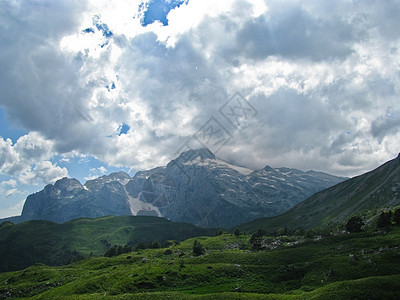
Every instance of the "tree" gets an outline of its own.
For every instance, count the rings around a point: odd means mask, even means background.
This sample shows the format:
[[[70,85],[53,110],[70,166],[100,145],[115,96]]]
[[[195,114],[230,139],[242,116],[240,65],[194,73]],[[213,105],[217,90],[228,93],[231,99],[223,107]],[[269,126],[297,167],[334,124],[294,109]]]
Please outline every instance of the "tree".
[[[132,251],[132,247],[128,245],[121,246],[115,245],[115,246],[108,249],[104,255],[106,257],[111,257],[121,255],[119,254],[127,253]]]
[[[354,216],[349,219],[346,224],[346,230],[351,233],[361,232],[362,230],[362,226],[364,226],[364,223],[361,217],[357,216]]]
[[[291,235],[291,231],[286,227],[284,228],[279,228],[276,233],[277,236],[287,236]]]
[[[134,249],[139,250],[147,249],[147,246],[145,242],[140,242],[136,247],[136,248]]]
[[[221,228],[216,234],[216,236],[221,236],[224,232]]]
[[[400,226],[400,209],[396,209],[393,216],[393,220],[396,226]]]
[[[196,240],[195,240],[193,244],[193,254],[197,256],[204,254],[205,251],[203,245],[201,243]]]
[[[252,235],[249,241],[252,246],[252,249],[255,250],[260,250],[262,246],[263,242],[263,238],[266,233],[265,230],[261,229],[260,228],[257,232]]]
[[[385,228],[390,226],[391,224],[392,212],[390,211],[386,212],[382,212],[378,218],[377,224],[377,228]]]
[[[149,246],[150,249],[156,249],[160,248],[160,245],[158,241],[154,241],[150,243]]]
[[[124,248],[120,245],[121,246],[116,247],[116,254],[117,256],[121,254],[123,254],[123,252]]]
[[[258,235],[257,233],[254,233],[251,237],[249,241],[252,246],[252,249],[255,250],[260,250],[262,245],[263,237],[262,235]]]
[[[116,255],[116,249],[117,248],[113,247],[109,249],[108,249],[104,255],[106,257],[112,257]]]
[[[293,234],[296,236],[304,236],[305,234],[305,230],[303,228],[299,227],[298,230],[297,228]]]
[[[317,234],[315,230],[311,229],[307,231],[306,230],[305,237],[308,238],[314,238]]]
[[[239,228],[236,228],[234,232],[235,237],[236,236],[240,236],[241,233],[240,232]]]

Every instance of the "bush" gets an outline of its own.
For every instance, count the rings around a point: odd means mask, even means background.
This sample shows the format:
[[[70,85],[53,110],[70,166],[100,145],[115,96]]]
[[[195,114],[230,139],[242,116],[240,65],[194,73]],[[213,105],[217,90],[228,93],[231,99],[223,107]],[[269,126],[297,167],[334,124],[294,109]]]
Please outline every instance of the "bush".
[[[260,250],[262,245],[263,237],[264,236],[261,236],[256,233],[254,233],[251,237],[249,241],[251,245],[253,250]]]
[[[196,240],[195,240],[193,244],[193,254],[197,256],[204,254],[205,251],[203,245],[201,243]]]
[[[303,228],[299,227],[298,230],[297,228],[293,234],[296,236],[304,236],[305,234],[305,230]]]
[[[107,250],[105,254],[103,255],[106,257],[111,257],[120,255],[120,254],[132,252],[132,247],[127,245],[123,246],[119,246],[115,245],[115,246]]]
[[[140,242],[136,247],[135,249],[138,250],[142,250],[147,249],[147,244],[144,242]]]
[[[362,230],[362,226],[364,226],[364,223],[361,217],[356,216],[349,219],[346,224],[346,230],[351,233],[361,232]]]
[[[396,209],[396,211],[395,211],[393,216],[393,220],[396,226],[400,226],[400,209]]]
[[[377,228],[385,228],[390,226],[391,225],[392,213],[393,212],[389,211],[387,212],[382,212],[380,216],[378,218],[377,224]]]
[[[148,248],[152,249],[156,249],[160,248],[160,245],[158,241],[154,241],[150,243],[148,247]]]
[[[276,231],[276,235],[279,236],[287,236],[291,235],[291,231],[286,227],[284,228],[280,228]]]

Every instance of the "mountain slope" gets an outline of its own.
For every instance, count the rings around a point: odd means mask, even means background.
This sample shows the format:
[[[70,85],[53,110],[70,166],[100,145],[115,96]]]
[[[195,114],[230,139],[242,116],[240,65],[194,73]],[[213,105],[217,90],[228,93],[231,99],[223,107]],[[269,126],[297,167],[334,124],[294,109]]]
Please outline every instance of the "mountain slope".
[[[36,263],[44,263],[50,265],[60,265],[81,257],[96,256],[103,255],[107,249],[115,245],[128,245],[135,247],[141,242],[157,241],[162,243],[168,240],[180,240],[201,235],[215,235],[217,229],[203,229],[190,224],[175,223],[159,217],[108,216],[95,219],[78,219],[61,224],[45,221],[32,221],[16,224],[4,223],[0,225],[0,272],[25,268]]]
[[[207,149],[199,149],[184,152],[165,166],[137,172],[133,178],[123,172],[114,173],[87,182],[83,185],[76,179],[63,178],[52,185],[47,185],[43,190],[27,197],[21,217],[6,219],[15,222],[34,220],[47,220],[59,223],[81,217],[93,218],[109,215],[144,215],[164,217],[173,221],[190,223],[203,227],[231,227],[257,218],[274,216],[283,213],[311,195],[344,180],[344,178],[329,175],[324,173],[311,171],[305,172],[295,169],[266,167],[260,170],[253,170],[238,166],[219,159]]]
[[[359,176],[355,177],[324,190],[313,195],[287,212],[279,216],[271,218],[263,218],[241,225],[241,229],[249,231],[255,231],[259,228],[263,228],[272,231],[284,226],[294,229],[298,227],[302,227],[306,229],[331,223],[335,223],[344,220],[357,213],[367,210],[399,205],[400,203],[400,155],[396,158],[386,163],[374,170]]]

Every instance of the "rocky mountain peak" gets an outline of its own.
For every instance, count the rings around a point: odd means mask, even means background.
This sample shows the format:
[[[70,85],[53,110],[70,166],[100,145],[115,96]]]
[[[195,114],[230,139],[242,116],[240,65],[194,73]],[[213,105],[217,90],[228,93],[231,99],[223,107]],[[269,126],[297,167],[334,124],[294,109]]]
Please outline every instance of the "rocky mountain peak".
[[[266,165],[263,170],[267,172],[276,172],[276,170],[268,165]]]
[[[172,163],[184,163],[192,161],[196,159],[199,159],[203,161],[203,160],[210,159],[214,160],[216,158],[215,156],[209,149],[205,148],[201,148],[197,149],[193,149],[182,152],[180,156],[176,159],[170,162],[168,165]]]
[[[60,190],[71,191],[75,190],[79,190],[83,189],[83,187],[80,182],[77,179],[73,178],[69,178],[65,177],[61,179],[60,179],[55,182],[54,187]]]
[[[114,172],[108,175],[104,175],[100,177],[95,179],[89,180],[85,183],[85,187],[89,189],[100,189],[106,184],[114,182],[117,182],[123,185],[125,185],[132,179],[127,173],[123,171],[118,171],[120,172]]]

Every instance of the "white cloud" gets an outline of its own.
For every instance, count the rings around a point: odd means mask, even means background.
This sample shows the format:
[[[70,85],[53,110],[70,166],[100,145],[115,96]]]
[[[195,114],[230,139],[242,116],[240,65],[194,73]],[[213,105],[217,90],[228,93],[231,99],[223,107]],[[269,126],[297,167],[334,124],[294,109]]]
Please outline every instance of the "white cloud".
[[[11,180],[4,181],[0,183],[0,187],[4,187],[7,186],[12,187],[16,187],[17,185],[17,181],[13,179],[9,179]]]
[[[30,132],[30,133],[19,138],[14,145],[10,139],[5,140],[1,138],[0,141],[0,173],[12,176],[29,169],[32,164],[51,158],[55,154],[52,141],[45,139],[39,132]]]
[[[13,145],[10,140],[0,140],[0,173],[19,176],[25,182],[39,181],[66,173],[66,169],[48,163],[55,154],[92,156],[112,166],[126,166],[137,169],[153,167],[169,161],[176,150],[212,116],[224,121],[217,111],[237,90],[251,101],[259,113],[246,130],[234,133],[234,138],[218,155],[257,167],[270,163],[307,169],[311,168],[348,175],[364,171],[396,155],[400,144],[396,140],[399,130],[397,113],[391,117],[386,116],[390,107],[397,108],[400,85],[400,37],[399,4],[395,1],[352,2],[348,1],[218,1],[192,0],[169,12],[167,27],[158,22],[143,28],[140,23],[139,1],[27,2],[20,6],[18,1],[3,1],[0,5],[0,38],[8,43],[1,43],[0,62],[5,67],[0,70],[0,103],[11,116],[31,132]],[[93,24],[93,20],[107,25],[113,36],[107,36]],[[122,123],[131,128],[126,134],[116,135]],[[244,159],[246,153],[253,153],[250,158]]]
[[[19,181],[23,184],[27,184],[36,185],[54,183],[55,181],[64,177],[68,177],[68,172],[66,168],[62,168],[56,165],[54,165],[49,161],[44,161],[36,164],[33,168],[22,173],[19,177]]]
[[[88,181],[89,180],[93,180],[103,175],[107,172],[107,169],[103,166],[101,166],[97,168],[91,168],[89,174],[90,175],[83,178]]]
[[[13,189],[8,190],[5,192],[5,196],[8,197],[9,197],[17,193],[19,193],[18,189],[13,188]]]

